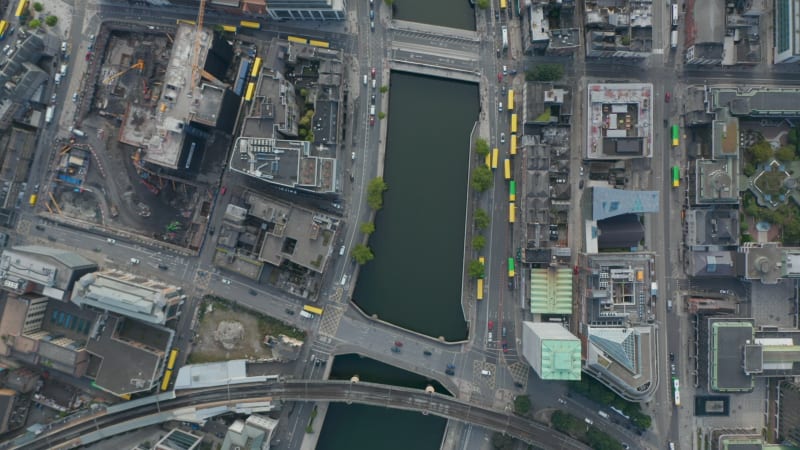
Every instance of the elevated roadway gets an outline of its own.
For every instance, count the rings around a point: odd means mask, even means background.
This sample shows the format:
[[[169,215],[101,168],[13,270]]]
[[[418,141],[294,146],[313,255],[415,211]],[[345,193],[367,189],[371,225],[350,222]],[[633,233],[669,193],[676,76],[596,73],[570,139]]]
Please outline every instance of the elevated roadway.
[[[506,411],[500,411],[478,406],[444,395],[419,390],[371,383],[353,383],[346,381],[289,381],[284,382],[231,386],[221,386],[178,393],[175,399],[133,404],[131,408],[110,412],[104,411],[83,417],[59,428],[48,431],[23,445],[9,447],[31,449],[72,448],[112,436],[110,430],[126,432],[150,423],[153,415],[162,415],[166,412],[226,406],[232,408],[245,402],[278,401],[316,401],[354,403],[420,412],[482,426],[489,429],[509,435],[541,448],[556,449],[587,449],[584,445],[544,425]]]

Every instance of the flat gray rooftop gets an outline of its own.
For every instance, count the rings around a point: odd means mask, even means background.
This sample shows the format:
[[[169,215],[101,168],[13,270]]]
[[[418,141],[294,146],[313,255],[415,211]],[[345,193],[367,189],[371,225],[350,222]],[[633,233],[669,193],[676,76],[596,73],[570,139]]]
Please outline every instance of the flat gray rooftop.
[[[744,349],[747,341],[753,339],[753,325],[744,319],[740,321],[723,321],[711,319],[710,335],[712,356],[709,362],[711,366],[711,385],[713,390],[723,392],[750,391],[753,387],[753,381],[751,376],[745,374],[743,364]]]

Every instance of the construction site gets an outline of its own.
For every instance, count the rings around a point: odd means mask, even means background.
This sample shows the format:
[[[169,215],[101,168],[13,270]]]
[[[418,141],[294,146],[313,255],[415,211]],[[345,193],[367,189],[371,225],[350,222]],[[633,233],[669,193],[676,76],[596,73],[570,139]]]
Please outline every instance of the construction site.
[[[201,246],[213,200],[221,177],[240,98],[222,80],[235,77],[234,46],[210,30],[187,24],[181,24],[169,32],[145,30],[116,29],[112,26],[104,26],[95,43],[94,66],[86,74],[92,78],[73,99],[80,97],[85,109],[70,132],[69,142],[61,142],[51,187],[42,199],[50,212],[95,225],[103,226],[110,231],[121,230],[194,250]]]

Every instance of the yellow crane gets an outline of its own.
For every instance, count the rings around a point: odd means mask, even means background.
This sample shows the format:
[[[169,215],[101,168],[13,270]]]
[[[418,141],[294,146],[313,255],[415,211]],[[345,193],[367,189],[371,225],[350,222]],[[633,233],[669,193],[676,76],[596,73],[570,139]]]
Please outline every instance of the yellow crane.
[[[144,66],[144,60],[140,59],[130,67],[117,73],[110,76],[103,80],[103,84],[107,85],[117,78],[123,75],[129,71],[133,69],[143,70]]]
[[[190,89],[194,89],[197,84],[199,71],[199,55],[204,15],[206,0],[200,0],[196,25],[195,39],[192,58],[193,58],[192,65],[192,83]]]

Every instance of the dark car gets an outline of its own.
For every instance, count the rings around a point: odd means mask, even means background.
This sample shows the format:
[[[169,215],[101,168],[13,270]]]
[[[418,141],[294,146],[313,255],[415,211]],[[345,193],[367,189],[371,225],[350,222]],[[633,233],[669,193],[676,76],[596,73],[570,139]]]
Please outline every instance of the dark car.
[[[398,347],[395,346],[391,347],[391,351],[395,353],[400,353],[401,351],[402,350]]]
[[[41,225],[36,225],[35,228],[36,229],[40,231],[44,231],[45,229],[45,227]]]
[[[395,341],[394,344],[396,347],[402,347],[403,345],[404,344],[400,341]]]
[[[158,264],[158,268],[162,270],[167,270],[170,268],[167,265],[163,264]]]
[[[674,362],[675,358],[675,357],[674,353],[670,352],[669,354],[669,358],[670,362]]]
[[[57,240],[54,236],[48,235],[47,238],[50,241],[55,241]]]
[[[429,350],[424,350],[423,353],[425,356],[431,356],[432,354],[433,353]]]
[[[501,344],[503,353],[508,353],[508,351],[509,351],[507,342],[504,339]]]
[[[249,292],[250,295],[254,296],[258,295],[258,292],[256,290],[250,289]]]
[[[584,181],[582,178],[579,182],[579,189],[583,189],[584,185]]]
[[[295,314],[293,310],[288,308],[284,310],[286,311],[285,312],[289,315],[293,315]]]

